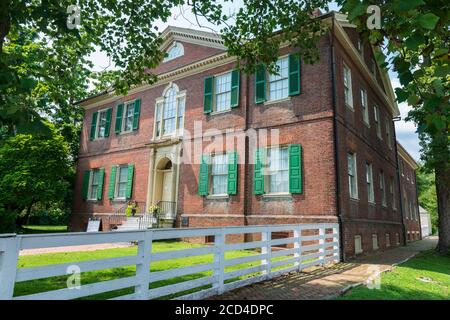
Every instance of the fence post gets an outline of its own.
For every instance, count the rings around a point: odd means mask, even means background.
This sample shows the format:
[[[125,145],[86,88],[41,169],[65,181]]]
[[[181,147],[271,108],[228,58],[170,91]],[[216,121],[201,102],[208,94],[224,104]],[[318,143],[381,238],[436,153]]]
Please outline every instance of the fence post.
[[[17,265],[20,248],[20,238],[13,234],[9,234],[0,236],[0,300],[11,300],[13,296],[14,292],[14,286],[16,277],[17,269]]]
[[[301,253],[300,249],[301,245],[301,230],[299,225],[298,228],[294,229],[293,234],[294,238],[298,238],[298,240],[294,242],[294,249],[296,249],[296,252],[294,252],[294,256],[296,259],[295,263],[294,264],[297,268],[297,272],[300,272],[301,270],[301,262],[302,264],[301,257]]]
[[[269,227],[266,227],[261,233],[261,240],[266,242],[266,244],[261,247],[261,252],[262,254],[266,254],[266,258],[261,259],[261,264],[265,266],[264,270],[262,271],[262,275],[263,273],[265,279],[266,279],[270,278],[271,268],[271,250],[272,252],[271,245],[271,231]]]
[[[335,262],[339,262],[340,260],[340,245],[339,240],[340,242],[339,232],[339,228],[337,227],[333,227],[333,234],[335,235],[333,238],[333,242],[338,244],[333,246],[333,250],[337,250],[337,253],[334,253],[335,258],[334,261]]]
[[[319,253],[323,253],[319,257],[320,264],[323,266],[325,265],[325,228],[321,227],[319,227],[319,242],[320,246]]]
[[[137,284],[135,287],[135,298],[141,300],[147,299],[149,289],[150,277],[150,267],[152,251],[152,240],[153,230],[148,230],[144,232],[144,240],[138,241],[138,246],[136,270],[136,276]]]
[[[224,284],[225,252],[224,248],[225,244],[225,229],[221,228],[218,234],[215,234],[214,239],[214,247],[215,245],[214,254],[214,275],[217,280],[217,286],[218,294],[222,294],[224,291]]]

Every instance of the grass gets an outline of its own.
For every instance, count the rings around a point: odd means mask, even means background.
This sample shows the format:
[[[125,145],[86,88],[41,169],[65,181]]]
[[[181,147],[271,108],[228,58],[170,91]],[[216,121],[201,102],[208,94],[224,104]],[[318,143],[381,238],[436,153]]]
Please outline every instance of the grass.
[[[438,255],[432,250],[423,252],[406,262],[396,267],[390,272],[382,274],[380,289],[370,289],[365,286],[360,286],[350,291],[337,299],[342,300],[431,300],[441,300],[450,299],[450,256],[443,257]]]
[[[63,225],[55,225],[57,226],[49,225],[23,225],[22,228],[21,233],[27,234],[46,233],[52,233],[67,232],[67,226]]]
[[[74,263],[81,261],[136,255],[137,251],[136,245],[132,247],[111,249],[83,252],[52,253],[24,256],[19,257],[18,268],[28,268],[42,266],[51,264]],[[16,283],[14,294],[15,296],[26,295],[41,292],[66,288],[68,275],[34,280],[24,282]],[[81,285],[127,277],[135,275],[135,266],[129,266],[117,268],[81,273]],[[151,264],[151,271],[153,272],[213,262],[213,254],[160,261]],[[203,245],[174,241],[153,242],[153,252],[159,252],[200,247]],[[199,278],[212,275],[212,271],[208,271],[151,283],[149,288],[154,288],[167,285]],[[134,288],[123,289],[83,298],[94,299],[106,299],[126,294],[132,293]],[[229,259],[258,254],[258,251],[246,250],[227,251],[225,258]],[[238,269],[246,268],[260,264],[259,260],[225,268],[226,272]],[[198,288],[178,294],[181,295],[199,290]],[[228,282],[251,276],[251,274],[243,277],[228,280]],[[174,295],[166,297],[161,298],[170,298]],[[282,259],[287,257],[280,257],[277,259]]]

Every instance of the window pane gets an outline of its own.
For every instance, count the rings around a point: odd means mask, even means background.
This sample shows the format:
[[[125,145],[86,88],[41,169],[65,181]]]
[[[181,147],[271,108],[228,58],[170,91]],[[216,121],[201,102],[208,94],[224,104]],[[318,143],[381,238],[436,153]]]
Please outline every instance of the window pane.
[[[289,184],[288,182],[289,178],[289,174],[288,167],[289,169],[288,156],[288,148],[272,148],[268,150],[268,154],[269,178],[269,192],[289,192]]]
[[[106,110],[99,113],[99,119],[98,130],[97,137],[103,137],[105,136],[106,122]]]
[[[212,167],[211,171],[212,179],[212,194],[227,194],[227,178],[228,180],[227,172],[228,174],[227,158],[226,154],[219,154],[212,157]]]
[[[126,166],[122,167],[120,167],[119,183],[126,182],[127,182],[128,174],[128,167]]]
[[[289,93],[288,90],[288,59],[287,57],[277,61],[278,71],[278,75],[269,74],[269,100],[277,100],[287,98]]]
[[[124,123],[124,131],[131,131],[133,127],[134,113],[134,102],[130,103],[129,102],[126,106],[126,109]]]
[[[163,119],[163,134],[168,134],[172,133],[175,129],[175,125],[176,105],[176,91],[174,88],[170,88],[167,93],[166,93],[164,102]]]
[[[215,78],[215,85],[216,107],[216,111],[221,111],[225,110],[230,109],[231,105],[231,73],[225,73],[227,74],[220,75]]]

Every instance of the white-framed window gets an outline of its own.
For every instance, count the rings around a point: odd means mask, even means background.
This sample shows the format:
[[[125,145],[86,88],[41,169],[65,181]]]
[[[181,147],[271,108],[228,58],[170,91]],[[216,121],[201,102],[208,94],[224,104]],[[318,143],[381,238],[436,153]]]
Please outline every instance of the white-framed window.
[[[174,59],[183,55],[184,55],[184,48],[182,44],[178,42],[174,42],[174,44],[166,51],[167,55],[163,60],[163,62],[166,62]]]
[[[343,71],[344,92],[344,98],[346,106],[351,107],[349,108],[353,109],[353,103],[352,84],[351,71],[349,67],[348,66],[344,64]]]
[[[361,254],[363,252],[362,243],[362,239],[361,235],[355,235],[354,238],[355,254]]]
[[[400,237],[399,233],[395,233],[396,245],[400,245]]]
[[[366,178],[367,188],[368,198],[368,202],[373,203],[374,203],[374,194],[373,177],[373,173],[372,164],[368,163],[366,163]]]
[[[395,189],[395,185],[394,178],[391,178],[390,185],[390,192],[392,209],[395,210],[396,210],[396,204]]]
[[[356,155],[353,153],[349,153],[347,154],[348,166],[348,171],[349,191],[350,197],[354,199],[358,199],[357,177],[356,160]]]
[[[117,168],[116,180],[115,193],[115,198],[118,199],[125,199],[126,197],[126,191],[128,180],[128,165],[122,165]]]
[[[267,148],[267,176],[269,180],[268,187],[268,193],[289,193],[289,165],[288,146],[278,146],[280,147]]]
[[[376,234],[372,234],[372,242],[373,250],[375,250],[379,249],[378,240],[378,235]]]
[[[231,99],[232,73],[228,72],[223,74],[215,76],[214,79],[214,92],[215,96],[214,111],[219,112],[231,109]]]
[[[368,126],[370,126],[369,118],[368,101],[367,96],[367,92],[365,89],[361,88],[360,91],[361,101],[361,105],[364,123]]]
[[[269,74],[268,89],[269,94],[268,97],[268,101],[272,101],[284,99],[289,97],[289,65],[288,56],[281,58],[277,60],[276,64],[278,67],[278,74]]]
[[[89,194],[88,200],[97,200],[98,197],[97,197],[99,185],[100,183],[100,170],[98,169],[92,169],[90,173]]]
[[[385,180],[385,176],[383,171],[381,171],[380,174],[380,188],[381,198],[381,202],[383,206],[387,206],[386,199],[386,195]]]
[[[377,137],[381,140],[382,140],[381,125],[381,120],[379,107],[376,104],[374,107],[374,117],[376,128]]]
[[[386,119],[386,137],[387,143],[389,148],[392,149],[391,131],[391,125],[389,119]]]
[[[390,236],[390,234],[387,234],[385,235],[386,239],[386,246],[388,249],[391,245]]]
[[[371,66],[372,66],[372,70],[371,70],[373,75],[376,76],[376,62],[373,58],[371,62],[372,63]]]
[[[96,138],[104,138],[106,134],[107,118],[107,109],[103,110],[100,110],[98,113],[97,124],[96,128],[97,126]]]
[[[360,39],[358,39],[357,45],[357,49],[361,56],[363,57],[364,55],[364,44],[362,40]]]
[[[223,195],[227,194],[228,169],[227,158],[227,154],[226,153],[222,154],[218,154],[212,155],[211,160],[211,188],[210,195]]]
[[[134,115],[135,107],[135,100],[127,102],[124,105],[124,111],[123,116],[122,127],[121,132],[129,132],[133,130]]]
[[[180,93],[175,85],[172,85],[166,89],[163,97],[157,99],[155,109],[155,117],[154,138],[160,138],[164,136],[168,136],[177,133],[182,135],[184,124],[185,102],[185,92]]]

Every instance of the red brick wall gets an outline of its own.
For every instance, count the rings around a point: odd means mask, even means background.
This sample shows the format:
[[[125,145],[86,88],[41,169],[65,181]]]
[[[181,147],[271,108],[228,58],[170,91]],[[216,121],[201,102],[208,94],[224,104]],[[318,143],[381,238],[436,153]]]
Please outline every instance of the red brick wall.
[[[384,249],[385,234],[390,233],[391,245],[395,245],[395,234],[399,233],[400,239],[403,239],[403,230],[399,198],[394,139],[391,132],[391,142],[392,148],[388,148],[386,133],[386,120],[387,118],[393,131],[392,112],[383,103],[377,92],[371,87],[362,75],[361,72],[339,42],[335,40],[336,69],[336,104],[338,160],[339,169],[340,207],[343,223],[343,231],[345,243],[344,252],[346,259],[355,255],[354,240],[355,235],[361,235],[363,251],[368,252],[372,251],[372,234],[378,234],[379,244],[380,249]],[[356,153],[358,200],[350,199],[347,167],[347,152]],[[353,110],[347,107],[344,102],[343,69],[344,62],[350,68],[352,75]],[[366,162],[372,163],[375,204],[369,204],[368,199],[366,179]],[[363,122],[363,111],[361,106],[360,87],[365,89],[367,93],[370,128]],[[374,114],[374,104],[380,108],[381,131],[381,141],[377,135]],[[386,194],[386,207],[381,204],[380,171],[384,171]],[[395,181],[394,190],[396,209],[393,208],[393,201],[390,191],[390,183],[392,179]],[[366,46],[364,51],[365,55],[364,59],[369,66],[371,54],[370,48]],[[349,34],[356,46],[355,35],[352,30]],[[382,86],[380,79],[378,83]]]
[[[421,234],[420,217],[418,209],[418,205],[417,201],[418,197],[417,193],[416,176],[415,170],[399,155],[399,166],[400,172],[402,204],[404,215],[404,220],[406,227],[407,232],[406,237],[407,241],[413,241],[421,239]]]

